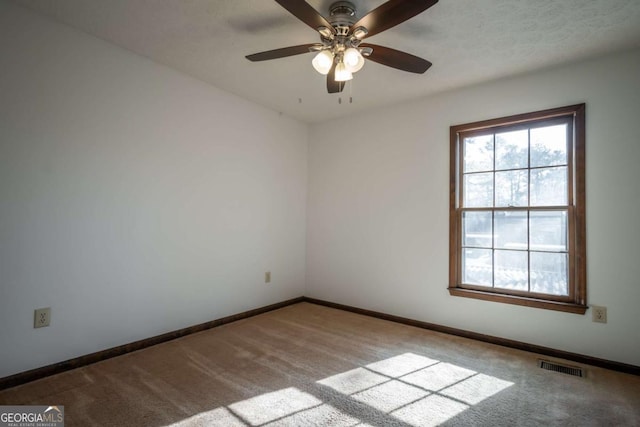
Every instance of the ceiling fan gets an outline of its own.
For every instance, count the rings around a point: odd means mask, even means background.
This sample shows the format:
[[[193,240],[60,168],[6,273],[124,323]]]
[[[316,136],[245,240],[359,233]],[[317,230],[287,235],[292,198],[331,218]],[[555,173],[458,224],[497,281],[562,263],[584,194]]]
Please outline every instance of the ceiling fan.
[[[353,74],[362,68],[365,58],[378,63],[401,70],[420,74],[425,72],[432,64],[426,60],[407,53],[386,47],[362,42],[366,37],[370,37],[395,26],[421,13],[438,2],[438,0],[389,0],[356,21],[356,7],[350,1],[335,1],[329,8],[329,15],[326,19],[304,0],[274,0],[296,17],[319,33],[321,42],[293,46],[261,52],[246,56],[249,61],[262,61],[286,57],[311,52],[317,52],[312,62],[313,67],[320,73],[327,75],[327,92],[338,93],[343,90],[345,82],[353,78]]]

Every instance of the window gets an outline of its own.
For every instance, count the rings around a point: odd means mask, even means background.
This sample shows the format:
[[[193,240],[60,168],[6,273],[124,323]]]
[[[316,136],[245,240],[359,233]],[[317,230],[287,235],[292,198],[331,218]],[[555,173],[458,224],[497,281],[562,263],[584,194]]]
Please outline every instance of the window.
[[[450,216],[450,294],[454,295],[583,314],[586,310],[585,171],[585,104],[571,106],[451,127]]]

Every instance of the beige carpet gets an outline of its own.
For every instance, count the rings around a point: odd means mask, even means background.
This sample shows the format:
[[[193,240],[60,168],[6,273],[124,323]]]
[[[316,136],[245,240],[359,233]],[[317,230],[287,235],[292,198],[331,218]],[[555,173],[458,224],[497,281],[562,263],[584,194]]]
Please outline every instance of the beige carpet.
[[[640,426],[640,377],[583,365],[587,377],[581,378],[537,368],[538,355],[420,329],[307,303],[301,303],[288,307],[0,392],[0,404],[65,405],[66,426],[158,426],[181,425],[223,426],[368,426],[478,425],[483,426]]]

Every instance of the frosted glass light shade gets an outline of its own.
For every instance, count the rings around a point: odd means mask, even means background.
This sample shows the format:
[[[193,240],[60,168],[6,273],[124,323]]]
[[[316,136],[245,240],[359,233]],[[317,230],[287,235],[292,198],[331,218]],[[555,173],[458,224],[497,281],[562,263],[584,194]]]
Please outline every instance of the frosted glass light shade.
[[[359,71],[363,67],[364,63],[364,59],[358,50],[354,48],[349,48],[345,51],[343,60],[346,67],[353,73]]]
[[[330,51],[326,50],[322,50],[316,55],[312,61],[312,64],[315,70],[321,74],[325,75],[328,74],[333,64],[333,60],[334,56]]]
[[[335,71],[335,81],[347,81],[352,79],[353,78],[352,73],[345,65],[343,62],[341,62],[337,64]]]

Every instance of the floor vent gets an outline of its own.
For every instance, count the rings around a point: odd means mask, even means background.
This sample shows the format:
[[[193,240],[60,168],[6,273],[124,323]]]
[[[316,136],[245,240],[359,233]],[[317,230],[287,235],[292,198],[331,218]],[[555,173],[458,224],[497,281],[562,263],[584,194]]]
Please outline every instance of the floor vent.
[[[571,366],[563,365],[553,362],[546,360],[539,360],[538,365],[540,368],[579,377],[585,377],[584,372],[582,368]]]

